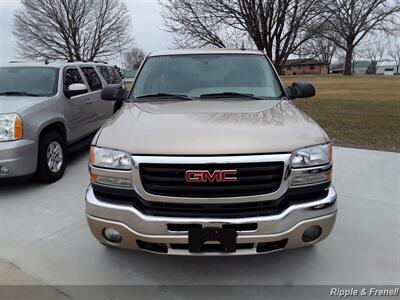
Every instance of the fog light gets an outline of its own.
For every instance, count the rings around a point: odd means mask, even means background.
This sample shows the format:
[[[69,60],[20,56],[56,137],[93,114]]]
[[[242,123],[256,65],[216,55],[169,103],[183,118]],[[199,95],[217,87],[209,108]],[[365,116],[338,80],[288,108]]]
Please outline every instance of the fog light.
[[[119,243],[122,241],[122,237],[120,233],[120,232],[113,228],[105,228],[103,232],[103,234],[107,241],[111,242],[112,243]]]
[[[10,171],[9,170],[7,167],[3,166],[1,166],[0,169],[0,173],[5,174],[6,174]]]
[[[312,242],[316,240],[321,236],[322,232],[322,228],[319,226],[311,226],[304,231],[302,238],[303,242],[307,243]]]

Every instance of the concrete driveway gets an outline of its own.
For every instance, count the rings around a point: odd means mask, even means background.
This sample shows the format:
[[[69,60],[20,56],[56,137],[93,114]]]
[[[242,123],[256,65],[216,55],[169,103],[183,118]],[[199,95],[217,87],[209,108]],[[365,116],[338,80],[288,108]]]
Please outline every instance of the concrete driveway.
[[[86,224],[84,208],[84,193],[89,181],[87,169],[87,151],[74,155],[63,179],[55,184],[47,186],[32,182],[0,186],[0,284],[98,285],[256,285],[321,285],[325,284],[344,285],[361,285],[400,284],[400,154],[341,148],[335,148],[334,182],[339,196],[339,213],[336,226],[331,236],[325,241],[313,247],[261,256],[245,257],[174,257],[106,248],[93,239]],[[65,286],[61,290],[66,293],[75,293]]]

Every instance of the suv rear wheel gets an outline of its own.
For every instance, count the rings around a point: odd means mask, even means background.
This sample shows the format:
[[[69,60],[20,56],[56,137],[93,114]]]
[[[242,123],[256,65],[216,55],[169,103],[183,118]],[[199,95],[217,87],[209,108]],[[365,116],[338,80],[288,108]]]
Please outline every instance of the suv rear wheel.
[[[49,131],[44,134],[40,140],[39,149],[38,162],[38,166],[37,170],[36,177],[40,182],[48,183],[52,183],[62,178],[64,174],[66,165],[66,143],[60,134],[54,131]]]

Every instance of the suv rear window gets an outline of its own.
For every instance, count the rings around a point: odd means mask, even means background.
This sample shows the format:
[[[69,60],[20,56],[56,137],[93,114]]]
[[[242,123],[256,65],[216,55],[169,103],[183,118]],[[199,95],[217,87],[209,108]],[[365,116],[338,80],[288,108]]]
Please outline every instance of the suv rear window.
[[[88,82],[90,89],[93,91],[101,90],[102,88],[102,84],[94,68],[92,67],[82,67],[81,69],[85,76]]]
[[[108,67],[103,66],[98,68],[99,69],[101,74],[105,80],[107,84],[111,84],[111,79],[110,74],[108,70]]]
[[[122,83],[122,79],[114,67],[107,66],[103,66],[99,68],[101,73],[107,84],[118,84]]]

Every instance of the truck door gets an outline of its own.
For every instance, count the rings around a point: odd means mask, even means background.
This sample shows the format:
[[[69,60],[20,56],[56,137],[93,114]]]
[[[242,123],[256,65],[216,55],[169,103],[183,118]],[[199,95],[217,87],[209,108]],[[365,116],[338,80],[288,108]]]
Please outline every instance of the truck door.
[[[88,105],[89,93],[84,94],[72,97],[70,99],[66,98],[64,108],[66,119],[67,119],[71,137],[69,142],[73,142],[89,134],[91,129],[89,120],[91,111],[87,107]],[[77,67],[68,67],[64,69],[63,83],[65,92],[71,84],[81,83],[82,84],[88,84],[83,80],[82,76]]]
[[[90,128],[94,131],[98,130],[104,123],[107,118],[112,114],[112,110],[110,108],[110,114],[108,113],[107,108],[111,104],[102,100],[101,95],[101,91],[103,87],[101,80],[94,67],[90,66],[81,66],[81,69],[88,83],[90,90],[89,94],[87,96],[87,102],[88,108],[90,112],[88,121]]]

